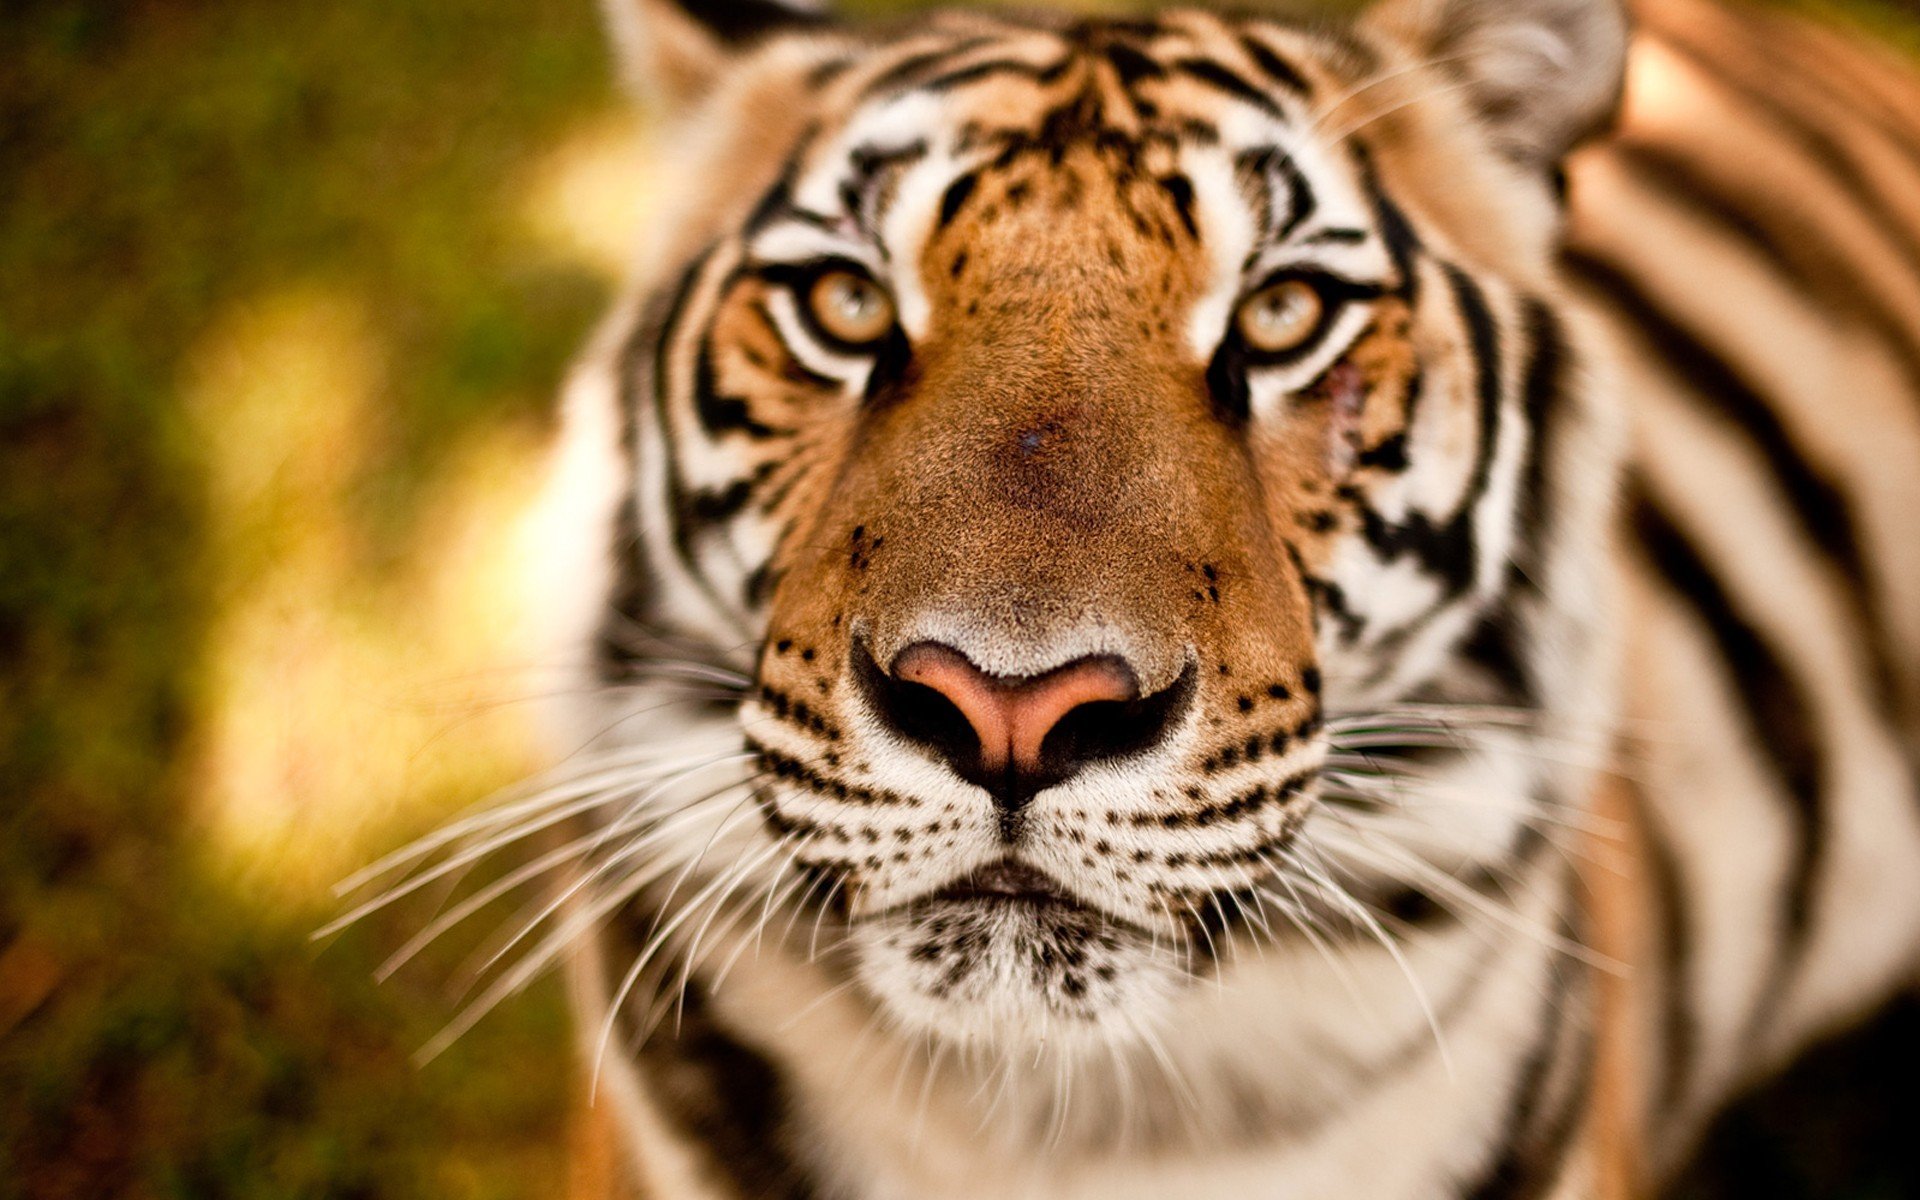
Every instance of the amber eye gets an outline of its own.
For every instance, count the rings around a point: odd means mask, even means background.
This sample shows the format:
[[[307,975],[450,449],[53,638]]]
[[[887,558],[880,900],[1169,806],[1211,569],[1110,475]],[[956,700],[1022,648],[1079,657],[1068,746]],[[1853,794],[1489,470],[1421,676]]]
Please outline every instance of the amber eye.
[[[863,274],[847,269],[832,269],[821,274],[811,285],[806,298],[810,311],[821,330],[834,340],[855,348],[866,348],[882,340],[893,330],[896,318],[894,303],[879,284]]]
[[[1305,281],[1295,279],[1273,283],[1242,302],[1236,318],[1239,331],[1247,346],[1258,353],[1279,354],[1299,349],[1311,340],[1320,327],[1326,310],[1326,303],[1319,289]]]

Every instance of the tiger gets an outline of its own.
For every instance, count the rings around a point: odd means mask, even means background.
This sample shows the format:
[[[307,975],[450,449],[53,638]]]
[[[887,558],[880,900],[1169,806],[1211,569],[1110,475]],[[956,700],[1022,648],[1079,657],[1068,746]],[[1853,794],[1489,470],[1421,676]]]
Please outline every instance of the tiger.
[[[534,624],[573,681],[550,713],[556,773],[483,830],[555,839],[519,877],[554,880],[524,971],[562,961],[592,1095],[626,1194],[680,1198],[1590,1198],[1654,1194],[1736,1093],[1915,983],[1920,937],[1920,79],[1887,49],[1806,17],[1722,0],[1385,0],[1343,17],[1179,7],[1128,16],[951,9],[864,20],[779,0],[605,0],[621,76],[668,130],[654,160],[668,198],[646,225],[631,279],[566,386]]]

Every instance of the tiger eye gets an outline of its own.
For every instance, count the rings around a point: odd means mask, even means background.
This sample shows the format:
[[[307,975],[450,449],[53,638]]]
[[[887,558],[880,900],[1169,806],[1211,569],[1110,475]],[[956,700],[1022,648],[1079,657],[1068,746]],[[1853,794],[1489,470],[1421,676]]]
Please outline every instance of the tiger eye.
[[[829,336],[850,346],[867,347],[885,338],[894,328],[896,313],[892,300],[875,280],[850,270],[832,270],[824,273],[813,283],[808,296],[808,303],[814,319]]]
[[[1326,306],[1320,291],[1311,284],[1301,280],[1285,280],[1263,289],[1243,302],[1237,316],[1238,328],[1246,344],[1257,352],[1275,354],[1299,349],[1311,339],[1321,324]]]

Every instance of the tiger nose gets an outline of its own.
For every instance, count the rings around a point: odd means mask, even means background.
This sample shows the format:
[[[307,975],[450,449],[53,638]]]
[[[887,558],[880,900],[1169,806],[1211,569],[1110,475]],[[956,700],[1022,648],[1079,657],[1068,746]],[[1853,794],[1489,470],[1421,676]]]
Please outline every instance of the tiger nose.
[[[1037,677],[1003,678],[984,673],[956,649],[934,643],[923,643],[908,648],[895,661],[892,674],[897,680],[930,688],[958,709],[976,736],[980,768],[990,774],[1038,772],[1044,740],[1068,714],[1086,704],[1105,703],[1122,704],[1135,698],[1138,689],[1130,669],[1113,657],[1086,658]]]
[[[1005,808],[1018,808],[1039,791],[1067,779],[1092,762],[1142,751],[1157,743],[1179,714],[1191,689],[1191,670],[1164,691],[1142,698],[1135,672],[1117,655],[1086,657],[1037,676],[1009,677],[986,673],[957,648],[925,641],[903,649],[886,672],[866,658],[866,669],[857,671],[877,715],[897,733],[937,753],[962,777],[987,789]]]

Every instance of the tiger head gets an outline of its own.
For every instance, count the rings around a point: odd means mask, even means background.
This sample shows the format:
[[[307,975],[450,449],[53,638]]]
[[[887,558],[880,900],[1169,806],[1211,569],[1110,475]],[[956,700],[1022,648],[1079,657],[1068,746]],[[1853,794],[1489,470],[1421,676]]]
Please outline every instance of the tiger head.
[[[1178,10],[1142,21],[943,12],[891,25],[855,27],[765,1],[715,6],[610,0],[635,82],[681,116],[660,167],[678,195],[593,369],[610,388],[623,484],[611,505],[612,611],[597,628],[601,682],[645,684],[663,645],[750,680],[739,698],[615,715],[626,738],[709,730],[746,768],[711,818],[645,825],[706,885],[677,892],[774,912],[800,905],[838,930],[839,967],[897,1028],[968,1044],[1112,1042],[1164,1018],[1199,979],[1231,970],[1228,944],[1388,911],[1421,885],[1395,855],[1452,873],[1509,850],[1528,830],[1518,814],[1464,804],[1400,812],[1395,852],[1368,858],[1353,828],[1388,807],[1395,773],[1473,770],[1419,714],[1444,704],[1543,712],[1579,677],[1588,596],[1566,547],[1599,538],[1604,483],[1576,482],[1581,438],[1604,440],[1554,282],[1558,160],[1615,106],[1626,31],[1612,5],[1564,0],[1392,0],[1344,27]]]

